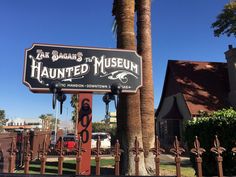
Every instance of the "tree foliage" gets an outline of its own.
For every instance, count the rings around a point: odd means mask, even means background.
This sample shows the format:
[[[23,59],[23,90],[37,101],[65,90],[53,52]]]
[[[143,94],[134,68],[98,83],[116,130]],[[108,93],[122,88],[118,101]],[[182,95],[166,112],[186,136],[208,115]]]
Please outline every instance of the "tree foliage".
[[[105,123],[97,122],[96,122],[92,124],[92,131],[95,132],[105,132],[109,133],[110,129],[112,128],[108,127],[110,126]]]
[[[56,120],[57,122],[57,127],[60,123],[60,120],[59,119],[55,120],[57,119],[51,114],[43,114],[38,117],[42,120],[43,128],[44,129],[54,130],[55,128]]]
[[[206,115],[206,114],[201,117],[191,120],[186,123],[185,130],[185,136],[189,149],[193,148],[193,143],[196,135],[197,137],[198,135],[201,146],[207,151],[203,155],[203,171],[204,175],[211,176],[217,175],[217,168],[215,159],[215,155],[211,152],[210,153],[210,148],[213,147],[213,140],[216,134],[220,141],[221,146],[225,148],[227,152],[223,152],[223,159],[224,175],[231,175],[236,174],[236,160],[235,156],[231,151],[232,148],[236,146],[236,131],[235,133],[236,127],[236,111],[232,108],[228,109],[224,109],[211,113],[213,114]],[[195,161],[192,155],[191,160],[194,165]]]
[[[221,35],[227,34],[225,35],[230,36],[232,35],[236,37],[236,2],[234,1],[227,4],[226,4],[224,8],[220,14],[217,17],[216,21],[212,24],[212,28],[214,29],[214,34],[217,38],[218,37]]]
[[[6,124],[7,120],[5,116],[5,110],[0,110],[0,132],[2,132],[3,131],[2,126],[4,126]]]
[[[71,119],[74,124],[76,122],[77,110],[78,99],[76,94],[74,94],[71,96],[71,101],[70,102],[71,106],[75,109],[72,111],[72,118]]]
[[[5,111],[4,110],[0,110],[0,120],[5,120]]]

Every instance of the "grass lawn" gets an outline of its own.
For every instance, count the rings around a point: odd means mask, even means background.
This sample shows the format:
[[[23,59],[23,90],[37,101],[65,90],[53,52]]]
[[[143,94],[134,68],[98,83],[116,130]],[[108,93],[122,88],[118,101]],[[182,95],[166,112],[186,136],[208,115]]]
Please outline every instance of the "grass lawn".
[[[75,174],[76,162],[75,160],[65,160],[63,163],[63,174]],[[46,162],[46,165],[45,174],[57,174],[58,172],[58,162]],[[36,161],[30,163],[29,174],[40,174],[40,161],[36,160]],[[100,164],[101,168],[113,168],[114,164],[114,160],[112,159],[102,159],[100,162]],[[96,164],[94,159],[92,159],[91,162],[91,169],[92,173],[95,172],[95,164]],[[20,173],[20,174],[24,173],[24,169],[20,169],[15,173]],[[112,175],[115,172],[111,172]],[[103,169],[101,169],[101,171],[102,173]]]
[[[101,173],[102,175],[105,174],[113,175],[114,174],[114,170],[113,168],[114,164],[114,160],[112,159],[102,159],[100,163],[101,165]],[[75,174],[76,163],[75,160],[65,160],[63,164],[63,174]],[[171,175],[175,175],[176,168],[174,164],[163,164],[163,163],[160,165],[161,175],[166,176]],[[58,166],[57,162],[47,162],[46,165],[46,171],[45,169],[46,174],[57,174]],[[191,166],[187,165],[184,165],[184,167],[181,167],[181,176],[184,177],[194,177],[194,170]],[[30,170],[29,174],[39,174],[40,172],[40,161],[30,162]],[[91,160],[91,170],[92,174],[95,174],[95,159]],[[17,173],[24,173],[24,170],[22,169],[20,170],[18,170]]]
[[[161,175],[165,176],[170,175],[175,175],[176,173],[176,166],[173,164],[162,164],[161,163],[160,168]],[[186,167],[181,167],[181,176],[184,177],[195,177],[195,173],[194,169],[190,166],[184,166]]]

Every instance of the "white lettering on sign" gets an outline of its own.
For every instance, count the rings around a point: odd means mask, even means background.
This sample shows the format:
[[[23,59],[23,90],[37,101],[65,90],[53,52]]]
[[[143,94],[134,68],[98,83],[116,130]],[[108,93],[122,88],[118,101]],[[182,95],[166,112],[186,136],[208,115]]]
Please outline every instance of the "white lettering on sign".
[[[107,74],[106,69],[112,68],[116,68],[125,69],[134,73],[138,75],[139,75],[138,66],[137,64],[127,59],[123,58],[116,58],[114,57],[110,58],[106,58],[104,55],[100,57],[100,59],[95,56],[90,57],[93,59],[94,63],[94,75],[97,75],[101,73],[103,74]]]
[[[32,60],[31,71],[31,78],[34,78],[38,80],[38,82],[43,83],[43,78],[56,80],[69,79],[74,77],[75,78],[83,76],[87,73],[89,72],[89,65],[85,63],[71,67],[61,68],[50,68],[45,66],[44,67],[42,62],[38,62],[33,56],[30,56],[31,60]]]
[[[51,58],[53,62],[60,60],[58,59],[70,60],[74,60],[78,62],[81,62],[82,60],[82,56],[84,55],[80,52],[76,53],[66,53],[58,52],[57,50],[53,50],[50,54],[50,52],[46,52],[41,49],[37,49],[36,52],[36,60],[40,61],[40,60],[44,59],[48,59]]]
[[[44,52],[43,50],[39,49],[37,50],[36,51],[37,55],[36,58],[37,60],[41,60],[45,58],[49,58],[49,52]]]
[[[62,53],[55,50],[53,50],[52,53],[52,61],[54,62],[60,59],[71,60],[75,60],[79,62],[83,61],[82,60],[82,58],[83,54],[81,52],[75,53],[77,54],[71,53]]]

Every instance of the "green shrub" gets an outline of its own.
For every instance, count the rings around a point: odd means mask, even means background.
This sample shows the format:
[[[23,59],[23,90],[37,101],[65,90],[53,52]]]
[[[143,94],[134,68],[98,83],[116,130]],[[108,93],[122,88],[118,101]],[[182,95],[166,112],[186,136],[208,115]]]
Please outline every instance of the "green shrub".
[[[216,134],[220,142],[221,147],[223,147],[227,150],[223,154],[223,163],[224,175],[236,175],[236,154],[231,153],[231,149],[236,146],[236,111],[232,108],[228,109],[224,109],[214,112],[209,115],[203,115],[202,117],[196,118],[185,123],[185,139],[187,143],[189,150],[193,147],[193,143],[196,135],[198,136],[201,146],[207,151],[202,155],[203,161],[203,174],[208,176],[217,175],[217,163],[215,159],[216,155],[209,150],[213,147],[213,142]],[[195,160],[193,155],[191,155],[191,162],[195,165]]]

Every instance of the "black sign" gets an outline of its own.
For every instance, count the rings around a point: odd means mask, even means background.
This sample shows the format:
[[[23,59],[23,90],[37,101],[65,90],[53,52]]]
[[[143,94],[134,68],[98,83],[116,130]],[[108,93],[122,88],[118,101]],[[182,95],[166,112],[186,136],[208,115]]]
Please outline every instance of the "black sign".
[[[29,87],[32,92],[49,92],[49,87],[52,82],[59,82],[64,92],[71,92],[71,93],[79,91],[90,92],[109,92],[112,84],[119,84],[122,88],[122,92],[136,92],[138,88],[142,86],[142,65],[141,58],[135,51],[114,49],[92,48],[86,47],[64,46],[60,45],[38,44],[33,44],[33,46],[25,51],[25,58],[23,82],[25,84]]]

